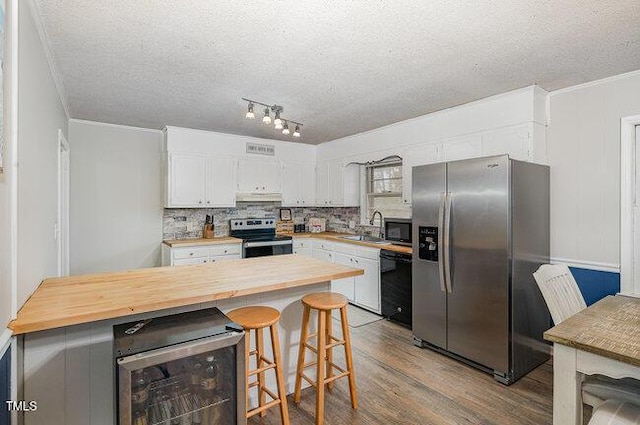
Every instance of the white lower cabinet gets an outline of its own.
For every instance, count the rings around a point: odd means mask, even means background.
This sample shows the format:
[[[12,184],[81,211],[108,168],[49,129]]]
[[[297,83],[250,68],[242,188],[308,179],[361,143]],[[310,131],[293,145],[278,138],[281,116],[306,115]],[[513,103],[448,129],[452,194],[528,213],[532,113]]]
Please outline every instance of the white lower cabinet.
[[[194,264],[202,264],[241,258],[242,249],[239,242],[234,244],[221,244],[203,245],[196,247],[170,247],[164,244],[162,246],[162,266],[170,266]]]
[[[312,255],[312,245],[310,239],[293,239],[293,254],[303,255],[311,257]]]
[[[355,279],[356,278],[352,277],[342,279],[332,280],[331,287],[333,292],[337,292],[342,294],[348,298],[351,303],[355,302]],[[354,263],[353,257],[344,254],[338,253],[334,253],[334,263],[336,263],[347,266],[356,267]]]
[[[331,290],[345,295],[351,303],[374,312],[380,314],[380,290],[379,249],[358,246],[353,244],[334,242],[330,243],[316,239],[313,243],[312,257],[351,267],[364,269],[364,275],[331,281]]]
[[[360,257],[354,257],[355,267],[364,269],[364,275],[355,277],[355,298],[354,303],[358,305],[369,309],[377,313],[381,313],[380,305],[381,301],[380,296],[380,282],[379,259],[374,260]]]

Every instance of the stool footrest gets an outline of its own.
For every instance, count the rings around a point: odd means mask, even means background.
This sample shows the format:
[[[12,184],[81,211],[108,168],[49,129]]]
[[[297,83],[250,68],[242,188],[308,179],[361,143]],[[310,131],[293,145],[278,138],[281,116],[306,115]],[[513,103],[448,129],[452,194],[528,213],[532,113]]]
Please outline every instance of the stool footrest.
[[[324,384],[326,384],[338,379],[349,375],[349,371],[345,371],[337,375],[334,375],[328,378],[324,379]]]
[[[304,342],[303,345],[307,348],[313,352],[317,354],[317,348],[315,346],[308,344],[310,343]]]
[[[336,340],[336,342],[332,343],[326,345],[326,349],[332,348],[336,346],[345,345],[345,341],[343,340]]]
[[[281,399],[276,399],[262,406],[260,406],[251,410],[247,412],[247,418],[251,417],[272,407],[277,405],[281,403]]]
[[[300,373],[300,376],[308,382],[312,387],[317,388],[317,383],[305,374],[304,373]]]
[[[255,369],[248,372],[247,376],[249,376],[256,375],[256,374],[264,372],[270,369],[274,369],[276,367],[275,363],[272,362],[261,368]]]

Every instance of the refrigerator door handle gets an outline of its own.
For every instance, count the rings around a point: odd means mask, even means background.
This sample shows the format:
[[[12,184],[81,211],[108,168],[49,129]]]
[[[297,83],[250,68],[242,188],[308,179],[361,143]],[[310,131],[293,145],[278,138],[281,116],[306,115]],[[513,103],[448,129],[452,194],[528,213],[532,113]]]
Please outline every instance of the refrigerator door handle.
[[[438,265],[440,281],[440,287],[442,292],[447,292],[447,285],[445,281],[444,256],[444,221],[445,207],[446,193],[442,191],[441,196],[441,200],[438,213],[438,249]]]
[[[445,197],[444,230],[444,249],[443,247],[444,254],[443,258],[444,262],[444,271],[446,287],[446,292],[452,293],[451,271],[450,248],[450,240],[451,236],[450,232],[451,216],[452,193],[448,192]]]

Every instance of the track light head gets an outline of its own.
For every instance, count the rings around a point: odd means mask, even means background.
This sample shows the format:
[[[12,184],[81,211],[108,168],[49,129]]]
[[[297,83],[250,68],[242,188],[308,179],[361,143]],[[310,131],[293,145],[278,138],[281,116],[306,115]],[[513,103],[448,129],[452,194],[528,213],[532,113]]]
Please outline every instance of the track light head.
[[[268,107],[266,107],[264,111],[264,116],[262,120],[262,121],[265,125],[269,125],[271,122],[270,111]]]
[[[280,130],[283,128],[282,123],[282,121],[280,117],[280,110],[276,109],[274,122],[275,128],[276,130]]]
[[[249,102],[245,118],[249,119],[253,119],[255,118],[254,109],[254,104],[251,102]]]

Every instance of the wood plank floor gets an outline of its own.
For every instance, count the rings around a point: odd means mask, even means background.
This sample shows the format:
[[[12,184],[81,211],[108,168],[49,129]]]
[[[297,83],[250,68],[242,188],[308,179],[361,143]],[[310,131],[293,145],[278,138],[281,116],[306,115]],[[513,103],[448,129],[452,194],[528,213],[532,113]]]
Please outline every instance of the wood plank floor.
[[[337,381],[333,390],[326,392],[325,413],[325,425],[360,424],[476,424],[543,425],[552,423],[552,371],[551,362],[547,362],[508,388],[494,381],[493,377],[435,352],[412,346],[411,331],[393,322],[382,320],[356,328],[351,328],[359,407],[356,412],[350,408],[348,381],[344,378]],[[303,390],[301,404],[295,405],[289,396],[289,414],[293,425],[314,425],[315,403],[315,391],[311,388]],[[249,419],[248,424],[281,424],[278,408],[271,408],[263,419],[257,416]]]

